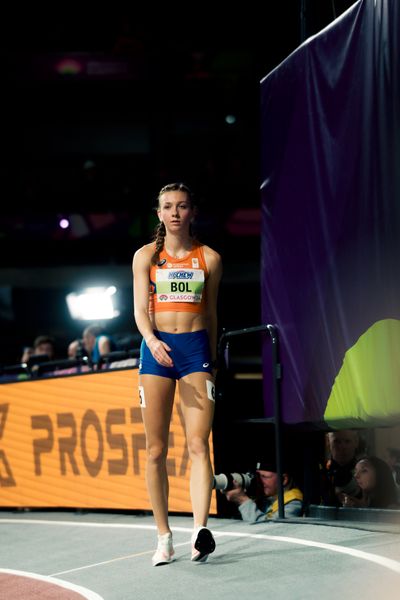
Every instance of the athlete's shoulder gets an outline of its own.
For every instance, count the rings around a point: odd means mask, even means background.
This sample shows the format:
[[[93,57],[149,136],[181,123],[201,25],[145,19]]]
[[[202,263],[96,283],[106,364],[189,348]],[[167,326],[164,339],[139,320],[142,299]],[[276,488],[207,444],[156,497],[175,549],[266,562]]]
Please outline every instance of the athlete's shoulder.
[[[220,254],[216,251],[210,247],[206,245],[202,245],[204,255],[206,259],[206,260],[210,260],[217,263],[222,262],[222,259]]]
[[[155,248],[154,244],[153,242],[144,245],[136,250],[134,254],[134,258],[137,257],[142,257],[147,258],[149,255],[150,257],[154,254]]]
[[[134,253],[132,263],[133,267],[138,266],[143,266],[150,265],[152,256],[153,256],[155,250],[154,243],[149,243],[137,249]]]

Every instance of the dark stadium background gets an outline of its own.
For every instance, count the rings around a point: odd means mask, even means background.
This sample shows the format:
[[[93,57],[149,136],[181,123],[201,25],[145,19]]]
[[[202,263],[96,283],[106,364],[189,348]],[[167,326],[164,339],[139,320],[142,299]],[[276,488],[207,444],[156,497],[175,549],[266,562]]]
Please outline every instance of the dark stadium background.
[[[191,6],[176,15],[155,8],[145,16],[115,7],[86,9],[65,6],[57,9],[15,9],[3,14],[0,50],[2,89],[0,182],[1,190],[0,237],[0,365],[17,363],[24,347],[40,334],[50,334],[56,338],[58,357],[65,358],[68,342],[80,335],[85,323],[71,320],[65,301],[66,293],[100,283],[117,285],[120,316],[107,324],[108,330],[125,340],[135,333],[132,311],[131,260],[135,249],[149,240],[155,223],[153,210],[158,189],[166,183],[182,179],[195,191],[199,206],[198,236],[222,253],[225,267],[220,297],[220,326],[229,329],[260,324],[259,81],[309,36],[319,31],[352,4],[352,0],[281,0],[245,5],[245,14],[230,5],[215,15],[215,7]],[[73,225],[66,232],[59,228],[60,217],[68,217]]]

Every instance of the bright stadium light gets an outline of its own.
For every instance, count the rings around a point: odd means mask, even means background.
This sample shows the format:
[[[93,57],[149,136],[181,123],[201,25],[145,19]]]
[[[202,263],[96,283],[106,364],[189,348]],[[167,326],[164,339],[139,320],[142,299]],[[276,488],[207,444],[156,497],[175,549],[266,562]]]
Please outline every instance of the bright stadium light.
[[[115,307],[114,299],[117,289],[115,286],[106,287],[91,287],[80,293],[71,292],[65,297],[70,314],[73,319],[86,320],[100,320],[111,319],[120,315],[119,311]]]
[[[62,229],[68,229],[70,225],[70,223],[68,219],[66,218],[61,218],[59,221],[59,227]]]
[[[236,122],[236,116],[232,114],[229,114],[225,116],[225,122],[229,125],[234,125]]]

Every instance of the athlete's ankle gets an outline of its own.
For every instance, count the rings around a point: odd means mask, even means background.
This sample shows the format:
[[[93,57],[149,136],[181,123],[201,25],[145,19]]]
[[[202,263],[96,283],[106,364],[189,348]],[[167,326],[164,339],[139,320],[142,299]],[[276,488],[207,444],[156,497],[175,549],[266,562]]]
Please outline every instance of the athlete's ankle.
[[[159,530],[157,531],[157,535],[160,537],[168,534],[172,534],[172,531],[169,529],[164,530],[163,528],[163,530]]]

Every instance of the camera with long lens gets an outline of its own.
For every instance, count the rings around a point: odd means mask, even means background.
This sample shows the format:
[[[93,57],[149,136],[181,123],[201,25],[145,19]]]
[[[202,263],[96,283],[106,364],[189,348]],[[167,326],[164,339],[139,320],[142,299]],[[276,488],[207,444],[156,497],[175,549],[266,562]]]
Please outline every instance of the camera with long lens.
[[[236,481],[239,486],[247,491],[248,491],[254,487],[254,473],[249,472],[245,473],[240,473],[235,472],[231,473],[222,473],[214,475],[213,489],[219,490],[225,492],[231,490],[235,488],[234,481]]]

